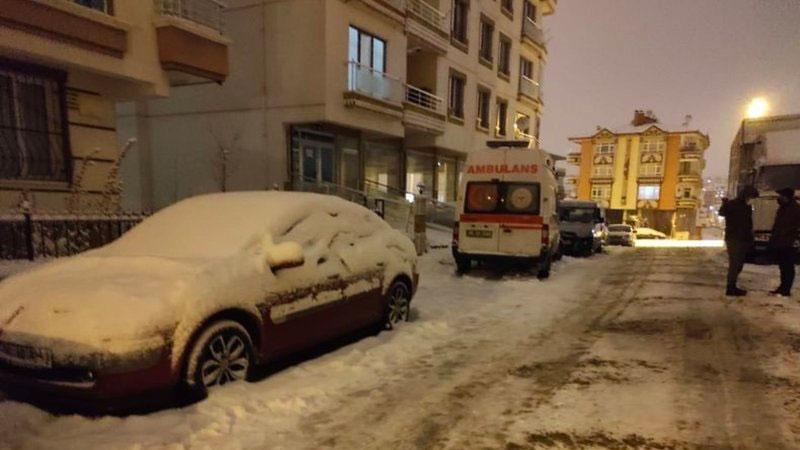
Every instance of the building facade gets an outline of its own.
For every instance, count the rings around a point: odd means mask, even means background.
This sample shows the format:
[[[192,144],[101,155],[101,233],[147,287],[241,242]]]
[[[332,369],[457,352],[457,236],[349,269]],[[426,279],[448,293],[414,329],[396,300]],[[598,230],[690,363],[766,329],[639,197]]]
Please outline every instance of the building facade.
[[[668,127],[659,122],[651,112],[636,111],[633,121],[627,125],[612,128],[600,127],[593,133],[571,138],[570,141],[580,145],[580,151],[568,154],[568,162],[578,167],[578,175],[571,179],[578,199],[597,201],[606,210],[609,223],[633,222],[656,229],[676,238],[697,237],[696,222],[697,210],[702,200],[702,173],[705,166],[704,152],[709,146],[708,135],[690,127],[690,116],[679,127]]]
[[[225,11],[226,35],[232,40],[230,76],[224,85],[190,85],[175,89],[169,99],[126,103],[118,109],[118,121],[125,130],[120,139],[138,136],[141,150],[123,163],[127,203],[131,208],[157,209],[189,196],[215,191],[271,188],[318,189],[321,185],[337,192],[376,190],[404,193],[421,191],[443,202],[454,201],[461,164],[469,150],[483,147],[487,139],[524,137],[537,139],[542,108],[541,79],[547,53],[541,18],[554,12],[556,0],[306,0],[276,1],[230,0]]]
[[[24,198],[37,211],[98,210],[109,196],[109,186],[119,162],[121,147],[117,133],[115,102],[168,96],[174,86],[193,82],[221,82],[227,77],[229,41],[219,32],[220,5],[212,1],[200,2],[101,0],[1,0],[0,5],[0,210],[15,210]],[[129,150],[137,152],[135,144]]]

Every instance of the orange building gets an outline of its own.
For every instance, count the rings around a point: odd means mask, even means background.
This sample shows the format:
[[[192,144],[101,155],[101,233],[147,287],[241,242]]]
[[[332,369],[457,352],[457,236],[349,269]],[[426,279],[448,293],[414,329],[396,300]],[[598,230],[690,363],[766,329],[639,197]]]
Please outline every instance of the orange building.
[[[657,229],[672,237],[685,239],[695,237],[697,209],[702,203],[702,173],[705,166],[704,152],[709,146],[709,136],[690,127],[691,116],[687,116],[682,125],[675,127],[664,126],[650,111],[637,110],[631,123],[617,127],[599,127],[592,133],[569,139],[580,146],[580,151],[568,154],[568,162],[580,168],[578,174],[571,179],[578,199],[596,201],[605,209],[609,223],[632,223]]]

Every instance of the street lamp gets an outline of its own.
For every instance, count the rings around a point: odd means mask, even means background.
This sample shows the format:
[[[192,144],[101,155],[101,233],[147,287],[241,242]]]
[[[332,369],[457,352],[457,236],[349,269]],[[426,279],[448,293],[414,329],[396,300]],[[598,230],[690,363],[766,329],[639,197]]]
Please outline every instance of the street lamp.
[[[762,97],[759,97],[752,99],[747,108],[746,117],[749,119],[754,119],[764,117],[767,113],[769,109],[769,105],[766,99]]]

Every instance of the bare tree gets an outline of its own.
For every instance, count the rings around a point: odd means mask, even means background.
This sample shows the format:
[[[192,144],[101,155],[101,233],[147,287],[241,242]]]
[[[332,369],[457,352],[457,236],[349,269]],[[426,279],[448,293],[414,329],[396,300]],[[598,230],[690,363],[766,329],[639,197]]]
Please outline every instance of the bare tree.
[[[82,194],[84,193],[83,182],[84,184],[85,175],[89,167],[95,164],[93,160],[99,153],[100,149],[96,148],[87,156],[81,159],[81,164],[79,169],[75,175],[71,188],[71,195],[67,202],[67,208],[69,213],[75,213],[81,209]]]
[[[121,197],[123,190],[123,183],[119,173],[122,162],[129,151],[137,142],[137,138],[130,138],[117,155],[107,175],[105,184],[103,188],[100,209],[107,213],[118,213],[121,209]]]
[[[215,177],[222,192],[227,192],[232,173],[238,164],[236,157],[241,150],[239,142],[242,134],[237,130],[232,130],[227,139],[219,132],[212,127],[210,131],[215,143],[215,151],[212,162],[214,166],[215,173]]]

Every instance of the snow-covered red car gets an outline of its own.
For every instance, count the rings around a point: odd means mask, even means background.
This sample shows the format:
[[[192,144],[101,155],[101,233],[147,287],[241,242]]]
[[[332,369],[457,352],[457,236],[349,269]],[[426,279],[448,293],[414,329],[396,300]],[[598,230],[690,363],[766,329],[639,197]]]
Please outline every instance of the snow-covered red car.
[[[390,327],[409,316],[411,299],[417,287],[416,254],[412,242],[368,209],[335,197],[305,193],[269,192],[244,192],[201,196],[182,201],[150,217],[115,242],[93,251],[45,265],[0,282],[0,390],[19,388],[62,394],[68,398],[106,401],[184,386],[203,395],[208,388],[247,378],[254,366],[363,328],[374,326]]]

